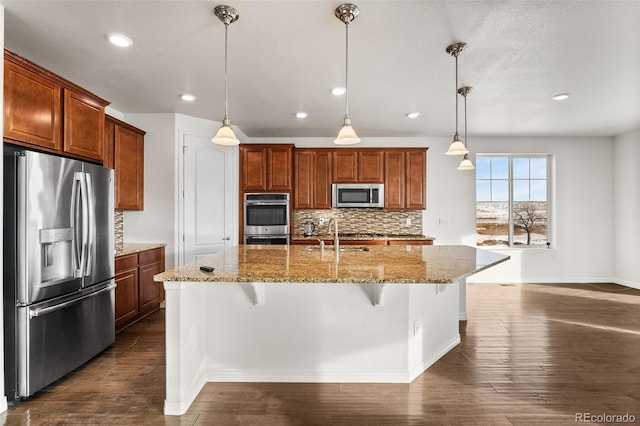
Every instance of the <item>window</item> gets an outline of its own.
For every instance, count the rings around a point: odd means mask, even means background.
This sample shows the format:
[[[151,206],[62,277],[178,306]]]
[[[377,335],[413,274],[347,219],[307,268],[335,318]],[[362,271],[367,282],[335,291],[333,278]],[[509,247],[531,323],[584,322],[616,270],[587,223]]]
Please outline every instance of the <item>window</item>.
[[[547,247],[549,242],[550,214],[549,194],[550,190],[550,157],[546,155],[476,155],[476,212],[477,246],[486,246]]]

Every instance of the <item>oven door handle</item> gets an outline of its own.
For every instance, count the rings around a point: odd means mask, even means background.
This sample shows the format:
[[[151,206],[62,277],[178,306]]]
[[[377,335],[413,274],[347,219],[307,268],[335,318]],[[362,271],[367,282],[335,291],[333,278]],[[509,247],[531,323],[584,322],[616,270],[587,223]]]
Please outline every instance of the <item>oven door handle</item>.
[[[245,202],[245,205],[249,206],[262,205],[279,205],[286,206],[290,203],[287,202],[279,201],[270,202],[264,201],[257,202],[251,201],[249,202]]]

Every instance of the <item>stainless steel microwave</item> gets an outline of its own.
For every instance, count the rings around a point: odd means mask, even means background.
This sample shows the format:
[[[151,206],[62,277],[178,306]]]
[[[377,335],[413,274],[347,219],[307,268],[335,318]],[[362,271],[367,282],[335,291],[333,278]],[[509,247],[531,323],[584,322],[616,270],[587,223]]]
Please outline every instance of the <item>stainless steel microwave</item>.
[[[359,183],[355,184],[351,183],[336,183],[332,185],[332,206],[335,208],[384,208],[384,184]]]

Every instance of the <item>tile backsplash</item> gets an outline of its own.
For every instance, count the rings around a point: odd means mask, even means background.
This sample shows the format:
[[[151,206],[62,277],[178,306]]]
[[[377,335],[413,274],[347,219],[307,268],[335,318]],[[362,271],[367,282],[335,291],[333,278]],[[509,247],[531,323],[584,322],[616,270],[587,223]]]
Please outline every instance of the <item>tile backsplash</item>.
[[[116,252],[118,251],[122,251],[124,242],[124,216],[122,211],[115,210],[114,215],[114,226],[115,248]]]
[[[315,234],[322,234],[328,231],[329,220],[333,218],[337,219],[340,233],[366,233],[399,234],[422,235],[422,210],[396,211],[361,208],[341,208],[328,210],[294,210],[293,234],[304,234],[304,222],[311,221],[316,225]],[[320,227],[319,222],[322,217],[326,222]]]

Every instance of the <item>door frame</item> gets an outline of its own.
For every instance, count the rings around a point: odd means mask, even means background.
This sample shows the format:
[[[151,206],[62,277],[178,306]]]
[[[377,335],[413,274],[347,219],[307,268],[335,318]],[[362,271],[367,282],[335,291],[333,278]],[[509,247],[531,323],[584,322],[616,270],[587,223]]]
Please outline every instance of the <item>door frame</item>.
[[[178,129],[178,142],[177,146],[178,168],[178,202],[176,205],[176,214],[177,222],[175,238],[177,249],[177,259],[176,267],[184,265],[185,259],[185,242],[184,238],[185,232],[185,201],[184,197],[185,191],[185,185],[184,166],[186,145],[185,141],[188,136],[210,139],[211,135],[205,135],[198,133],[186,131]],[[238,228],[239,224],[238,209],[236,208],[239,195],[239,148],[236,146],[230,146],[216,145],[217,148],[227,151],[231,154],[231,165],[230,170],[234,178],[230,179],[230,188],[226,189],[231,193],[229,198],[234,205],[229,209],[231,210],[230,224],[233,231],[229,242],[230,246],[238,245]]]

